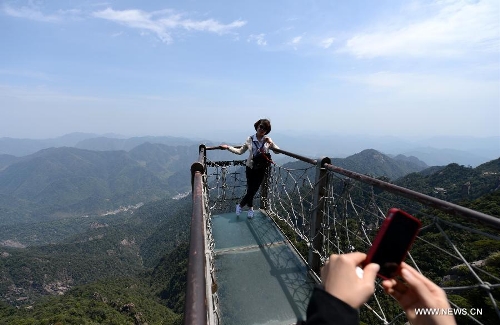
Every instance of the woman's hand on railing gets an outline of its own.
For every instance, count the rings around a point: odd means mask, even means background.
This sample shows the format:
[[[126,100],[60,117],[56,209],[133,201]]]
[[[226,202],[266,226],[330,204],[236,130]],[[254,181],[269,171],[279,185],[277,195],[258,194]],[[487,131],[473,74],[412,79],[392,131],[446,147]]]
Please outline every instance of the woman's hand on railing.
[[[224,144],[222,144],[218,147],[221,149],[226,150],[228,149],[228,145]]]

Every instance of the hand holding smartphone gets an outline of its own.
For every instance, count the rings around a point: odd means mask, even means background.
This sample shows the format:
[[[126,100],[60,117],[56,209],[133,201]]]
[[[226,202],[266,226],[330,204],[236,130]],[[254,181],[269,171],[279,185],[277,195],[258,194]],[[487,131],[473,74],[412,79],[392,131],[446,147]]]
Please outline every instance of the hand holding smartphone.
[[[377,275],[384,279],[389,279],[395,277],[399,271],[401,262],[405,259],[406,255],[415,239],[421,226],[421,222],[417,219],[404,211],[396,208],[391,208],[374,240],[371,247],[367,253],[367,257],[363,263],[363,267],[371,263],[375,263],[380,265],[380,269]]]

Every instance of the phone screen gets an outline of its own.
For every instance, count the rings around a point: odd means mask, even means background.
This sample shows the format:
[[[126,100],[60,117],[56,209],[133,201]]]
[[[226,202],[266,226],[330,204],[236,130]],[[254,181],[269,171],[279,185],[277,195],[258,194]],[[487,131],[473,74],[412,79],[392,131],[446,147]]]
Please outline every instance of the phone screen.
[[[385,278],[391,278],[395,276],[401,263],[405,257],[420,227],[419,220],[396,209],[391,209],[385,222],[388,223],[385,231],[377,234],[377,237],[374,241],[374,245],[369,251],[376,250],[368,253],[369,262],[376,263],[380,265],[379,275]]]

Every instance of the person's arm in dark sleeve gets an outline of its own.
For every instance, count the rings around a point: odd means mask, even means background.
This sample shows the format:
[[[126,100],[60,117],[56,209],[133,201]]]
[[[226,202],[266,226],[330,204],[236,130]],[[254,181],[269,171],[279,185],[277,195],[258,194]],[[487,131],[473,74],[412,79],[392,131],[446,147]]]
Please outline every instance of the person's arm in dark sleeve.
[[[339,299],[331,295],[322,289],[323,288],[316,287],[313,292],[307,310],[307,320],[301,324],[308,325],[331,325],[359,325],[359,316],[358,311]]]
[[[328,324],[347,325],[359,325],[359,320],[358,309],[369,299],[374,292],[375,288],[375,279],[380,268],[377,264],[371,263],[365,266],[362,270],[361,275],[356,269],[366,258],[366,254],[357,252],[346,254],[331,254],[321,269],[321,281],[324,289],[318,287],[314,289],[308,307],[306,325]]]

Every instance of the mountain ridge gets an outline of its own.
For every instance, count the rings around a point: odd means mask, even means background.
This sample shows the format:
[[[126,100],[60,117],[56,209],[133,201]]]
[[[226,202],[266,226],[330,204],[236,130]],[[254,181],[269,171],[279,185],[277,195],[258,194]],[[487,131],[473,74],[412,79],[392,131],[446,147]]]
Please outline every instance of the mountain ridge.
[[[169,175],[163,177],[143,164],[134,159],[133,155],[125,151],[94,151],[69,147],[44,149],[29,156],[23,157],[7,167],[0,172],[0,193],[5,199],[6,205],[1,208],[12,212],[19,208],[20,215],[26,216],[34,206],[39,207],[31,214],[35,217],[50,218],[59,216],[82,215],[92,213],[99,213],[116,208],[120,206],[158,199],[170,195],[178,194],[177,189],[184,192],[189,186],[189,169],[183,170],[183,163],[178,169],[172,169]],[[180,182],[175,177],[178,172],[184,180]],[[174,177],[175,183],[169,184],[168,177]],[[8,221],[2,215],[3,222]]]
[[[370,174],[377,177],[384,176],[392,179],[396,179],[409,173],[423,170],[428,167],[425,163],[414,157],[413,158],[402,155],[398,155],[396,159],[382,153],[374,149],[366,149],[358,153],[342,159],[336,158],[332,159],[332,164],[336,165],[343,168],[364,174]]]
[[[395,181],[395,184],[432,196],[434,196],[449,201],[456,202],[462,200],[472,200],[490,193],[500,190],[500,158],[498,158],[473,168],[459,165],[455,163],[439,168],[431,167],[420,172],[406,175]]]
[[[347,135],[342,134],[322,135],[316,135],[312,133],[302,134],[296,132],[286,133],[275,132],[272,136],[276,143],[287,150],[305,156],[329,155],[330,157],[343,158],[354,154],[368,148],[373,148],[388,155],[394,156],[400,154],[417,157],[428,165],[446,165],[450,163],[457,163],[463,165],[477,166],[483,163],[500,157],[500,136],[496,136],[479,138],[462,136],[444,136],[413,139],[407,139],[391,136]],[[113,150],[131,150],[136,146],[146,142],[161,143],[174,146],[179,144],[192,145],[203,143],[218,143],[217,139],[207,140],[170,136],[153,136],[127,137],[116,135],[99,135],[87,133],[72,133],[61,137],[50,139],[30,139],[0,138],[0,154],[6,154],[21,157],[49,147],[71,146],[85,149],[106,151]],[[227,134],[225,143],[234,138],[240,134]],[[241,132],[241,138],[244,139],[248,134]],[[216,136],[215,132],[212,136]]]

